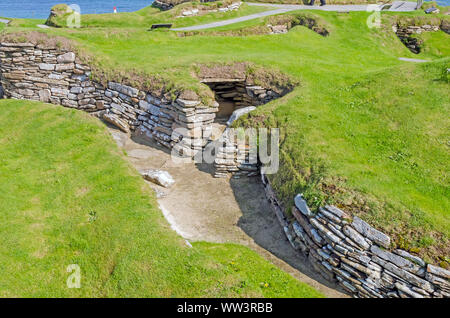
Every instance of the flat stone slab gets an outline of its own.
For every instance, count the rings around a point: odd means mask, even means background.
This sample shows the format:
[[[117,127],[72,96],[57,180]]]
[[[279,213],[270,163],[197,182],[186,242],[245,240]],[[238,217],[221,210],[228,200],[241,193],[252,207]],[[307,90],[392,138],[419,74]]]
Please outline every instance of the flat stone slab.
[[[227,122],[227,126],[231,126],[232,123],[242,116],[256,109],[256,107],[254,106],[247,106],[249,107],[242,108],[234,111]]]
[[[46,25],[40,24],[38,24],[37,27],[40,28],[45,29],[49,29],[50,27]]]
[[[143,176],[145,180],[149,181],[164,187],[167,188],[171,187],[175,182],[175,181],[172,177],[168,172],[163,170],[150,169],[148,170],[142,170],[141,173]]]
[[[3,19],[0,18],[0,23],[2,23],[6,24],[10,23],[11,20]]]
[[[312,216],[312,214],[306,202],[300,194],[296,194],[298,195],[294,198],[295,205],[300,212],[307,217]]]
[[[427,268],[427,272],[431,273],[438,276],[442,277],[448,280],[450,279],[450,271],[443,268],[442,268],[428,264]]]
[[[377,230],[372,227],[367,223],[361,219],[359,217],[355,216],[352,223],[353,228],[355,229],[361,234],[370,240],[371,240],[380,245],[386,248],[389,248],[390,244],[390,237],[383,233]]]

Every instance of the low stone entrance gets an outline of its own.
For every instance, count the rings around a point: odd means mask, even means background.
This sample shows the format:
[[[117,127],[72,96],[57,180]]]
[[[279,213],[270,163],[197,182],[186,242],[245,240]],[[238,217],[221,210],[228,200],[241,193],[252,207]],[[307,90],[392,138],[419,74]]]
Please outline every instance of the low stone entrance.
[[[257,106],[262,105],[282,96],[282,95],[269,88],[265,88],[245,79],[245,73],[241,73],[241,78],[232,78],[228,79],[220,78],[206,78],[202,80],[214,93],[218,108],[214,122],[212,125],[217,137],[212,141],[216,142],[215,167],[214,177],[226,177],[231,173],[237,178],[240,176],[255,176],[259,174],[259,167],[257,155],[250,153],[250,141],[244,145],[237,143],[236,132],[228,128],[234,121],[242,115],[254,110]]]

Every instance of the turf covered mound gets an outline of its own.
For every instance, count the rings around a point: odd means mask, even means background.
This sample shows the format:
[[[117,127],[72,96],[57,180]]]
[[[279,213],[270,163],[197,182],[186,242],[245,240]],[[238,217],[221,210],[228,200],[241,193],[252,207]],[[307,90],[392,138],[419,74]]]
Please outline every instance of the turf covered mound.
[[[47,25],[53,27],[63,27],[67,26],[67,19],[70,15],[74,13],[74,11],[69,5],[65,4],[59,4],[52,7],[48,18],[45,23]]]

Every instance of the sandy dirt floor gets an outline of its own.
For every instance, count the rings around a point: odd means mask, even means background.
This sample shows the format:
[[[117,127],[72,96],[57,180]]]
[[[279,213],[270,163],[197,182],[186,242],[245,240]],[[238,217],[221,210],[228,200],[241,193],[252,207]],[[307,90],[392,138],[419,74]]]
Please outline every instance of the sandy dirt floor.
[[[205,164],[183,163],[177,163],[172,160],[169,152],[153,143],[129,136],[111,127],[110,131],[117,144],[126,152],[130,162],[137,170],[148,169],[160,169],[170,172],[176,183],[168,189],[146,182],[156,191],[160,207],[173,229],[189,241],[204,241],[222,243],[229,242],[242,244],[251,248],[268,260],[297,279],[310,285],[320,291],[328,297],[348,297],[337,285],[329,283],[313,270],[304,256],[292,249],[265,196],[264,190],[258,177],[237,179],[218,179],[213,177],[213,166]]]

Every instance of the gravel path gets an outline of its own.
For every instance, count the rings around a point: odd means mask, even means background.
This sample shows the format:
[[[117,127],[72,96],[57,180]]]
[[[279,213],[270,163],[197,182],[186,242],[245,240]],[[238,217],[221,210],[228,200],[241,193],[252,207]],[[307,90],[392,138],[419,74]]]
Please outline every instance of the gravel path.
[[[429,62],[429,60],[418,59],[412,58],[399,57],[398,59],[402,61],[412,62],[419,63]]]
[[[272,7],[277,9],[262,12],[250,15],[232,19],[194,26],[171,29],[175,31],[192,31],[213,28],[228,25],[259,18],[278,14],[298,10],[316,10],[340,12],[361,11],[367,11],[368,5],[332,5],[318,6],[296,5],[271,4],[265,3],[255,3],[247,2],[246,4],[253,6]],[[405,12],[414,11],[416,4],[415,2],[395,1],[387,11]]]
[[[256,19],[262,17],[283,13],[295,10],[296,9],[282,8],[280,9],[272,10],[258,13],[250,15],[232,19],[205,24],[181,28],[176,28],[171,30],[180,31],[191,31],[212,28],[219,27],[246,21]]]

